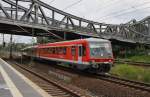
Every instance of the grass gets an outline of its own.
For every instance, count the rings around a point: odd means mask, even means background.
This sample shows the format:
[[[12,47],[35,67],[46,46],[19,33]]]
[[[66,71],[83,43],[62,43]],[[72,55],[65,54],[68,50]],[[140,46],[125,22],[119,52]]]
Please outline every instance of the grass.
[[[148,83],[150,83],[150,68],[143,68],[129,65],[125,64],[117,64],[116,66],[112,68],[111,73],[119,76],[125,78],[132,80],[140,81]]]
[[[129,60],[133,61],[137,62],[135,61],[140,62],[150,62],[150,54],[149,56],[147,55],[143,55],[139,56],[135,56],[129,57]]]
[[[138,55],[134,56],[128,57],[124,59],[122,59],[120,60],[125,60],[137,62],[146,62],[150,63],[150,55]],[[117,58],[119,59],[121,58]]]

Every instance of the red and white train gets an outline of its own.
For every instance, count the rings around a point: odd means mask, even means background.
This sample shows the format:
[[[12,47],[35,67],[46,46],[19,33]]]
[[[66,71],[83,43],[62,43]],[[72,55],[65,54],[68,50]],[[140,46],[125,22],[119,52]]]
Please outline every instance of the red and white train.
[[[29,56],[32,57],[54,61],[61,63],[64,63],[69,66],[72,67],[83,70],[91,70],[97,72],[108,72],[113,64],[114,58],[113,60],[113,55],[110,41],[109,40],[93,38],[88,38],[86,39],[80,39],[76,40],[59,42],[43,44],[32,46],[22,49],[23,51],[23,55]]]

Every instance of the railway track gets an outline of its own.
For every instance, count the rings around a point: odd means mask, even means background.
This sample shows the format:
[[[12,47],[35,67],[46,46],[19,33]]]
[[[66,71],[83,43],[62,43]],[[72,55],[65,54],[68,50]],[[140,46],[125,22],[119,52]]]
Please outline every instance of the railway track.
[[[122,78],[116,77],[118,76],[100,74],[94,74],[82,72],[70,69],[71,68],[67,68],[60,66],[57,66],[53,68],[57,68],[58,67],[59,69],[73,73],[81,74],[81,75],[89,77],[98,79],[103,80],[107,82],[108,82],[120,85],[122,87],[126,87],[133,88],[138,91],[139,90],[142,92],[150,92],[150,84],[148,84],[140,82],[130,80]],[[86,95],[85,97],[87,97]]]
[[[65,86],[61,85],[63,84],[58,83],[55,81],[49,80],[51,79],[46,78],[46,75],[42,74],[38,72],[38,73],[34,71],[29,68],[25,67],[27,66],[20,65],[16,63],[15,62],[15,66],[16,66],[23,70],[24,71],[29,72],[27,73],[32,75],[32,77],[30,79],[38,85],[48,93],[54,97],[90,97],[89,95],[82,93],[80,93],[74,90],[70,89]]]
[[[109,75],[97,74],[96,77],[101,79],[107,81],[122,85],[126,87],[127,86],[135,89],[138,90],[150,92],[150,84],[136,81],[126,79],[117,77],[112,75]]]
[[[121,63],[133,65],[139,66],[150,67],[150,63],[146,62],[139,62],[127,61],[119,60],[115,60],[115,63]]]

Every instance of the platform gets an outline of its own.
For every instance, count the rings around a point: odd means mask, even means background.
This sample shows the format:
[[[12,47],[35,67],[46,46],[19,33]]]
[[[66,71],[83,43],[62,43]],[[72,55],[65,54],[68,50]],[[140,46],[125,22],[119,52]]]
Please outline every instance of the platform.
[[[0,97],[53,97],[47,93],[42,89],[27,78],[19,72],[6,62],[4,60],[0,59]]]

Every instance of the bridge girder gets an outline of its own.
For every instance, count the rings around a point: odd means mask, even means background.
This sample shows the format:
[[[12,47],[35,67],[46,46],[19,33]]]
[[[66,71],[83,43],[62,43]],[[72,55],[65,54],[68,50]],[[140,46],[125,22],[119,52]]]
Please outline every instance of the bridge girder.
[[[5,24],[11,25],[15,25],[23,29],[26,27],[43,30],[47,32],[51,32],[51,30],[61,31],[66,32],[74,32],[74,33],[97,37],[109,39],[114,39],[122,41],[130,42],[149,43],[150,43],[150,17],[148,17],[138,22],[134,20],[129,22],[125,24],[116,25],[114,24],[106,24],[92,21],[75,16],[55,8],[41,1],[37,0],[22,0],[28,2],[28,7],[24,7],[21,3],[23,2],[19,0],[18,1],[17,3],[16,0],[3,0],[0,4],[0,12],[1,10],[0,17],[0,23],[1,25]],[[45,33],[43,34],[40,33],[40,35],[45,35]],[[38,34],[39,33],[35,34],[38,35]]]

